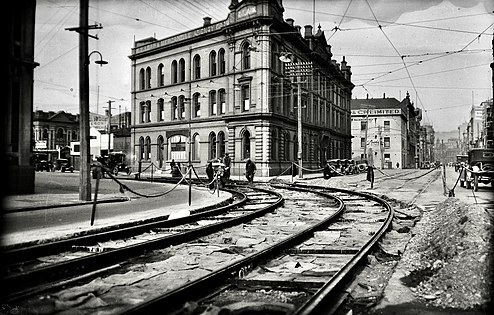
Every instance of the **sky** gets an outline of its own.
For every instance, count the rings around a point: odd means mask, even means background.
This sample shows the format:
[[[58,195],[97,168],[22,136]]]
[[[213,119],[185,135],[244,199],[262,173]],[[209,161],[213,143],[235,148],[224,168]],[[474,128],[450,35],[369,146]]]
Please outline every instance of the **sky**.
[[[491,64],[493,60],[492,43],[494,28],[494,1],[487,0],[283,0],[284,18],[293,18],[297,26],[314,25],[314,32],[320,24],[333,53],[333,58],[340,62],[343,56],[352,68],[353,98],[373,98],[392,97],[401,100],[409,93],[414,105],[423,110],[422,124],[432,125],[436,131],[451,131],[467,120],[472,106],[493,98]],[[108,101],[112,101],[112,114],[131,110],[131,64],[129,57],[135,40],[151,37],[161,39],[202,26],[204,16],[212,17],[212,23],[227,19],[229,0],[89,0],[89,25],[101,24],[103,28],[89,31],[99,39],[89,39],[89,52],[98,51],[109,64],[102,66],[93,63],[99,59],[99,54],[91,54],[90,77],[90,112],[102,114],[108,107]],[[79,89],[78,34],[65,29],[79,25],[79,0],[37,0],[35,35],[35,61],[41,64],[34,71],[34,110],[63,111],[75,114],[79,113]]]

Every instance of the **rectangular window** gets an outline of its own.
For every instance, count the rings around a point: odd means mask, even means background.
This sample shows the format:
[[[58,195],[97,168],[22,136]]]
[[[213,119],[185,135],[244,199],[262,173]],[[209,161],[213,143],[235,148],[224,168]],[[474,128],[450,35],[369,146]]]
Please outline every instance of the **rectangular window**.
[[[162,102],[160,102],[159,107],[159,117],[160,121],[164,121],[164,103]]]
[[[224,90],[221,90],[219,96],[219,104],[220,108],[219,110],[220,114],[225,114],[226,112],[226,103],[225,98],[226,94]]]
[[[242,85],[241,90],[241,91],[242,109],[244,111],[249,111],[250,109],[250,93],[249,86],[247,85]]]
[[[384,121],[384,131],[390,131],[390,121]]]
[[[361,131],[363,131],[367,129],[367,121],[361,121]]]
[[[386,154],[384,154],[384,159],[388,161],[390,160],[390,154],[388,153]]]
[[[390,148],[390,137],[384,137],[384,148]]]
[[[361,144],[360,143],[361,148],[364,148],[365,147],[366,139],[363,137],[361,137],[361,142],[360,140]]]

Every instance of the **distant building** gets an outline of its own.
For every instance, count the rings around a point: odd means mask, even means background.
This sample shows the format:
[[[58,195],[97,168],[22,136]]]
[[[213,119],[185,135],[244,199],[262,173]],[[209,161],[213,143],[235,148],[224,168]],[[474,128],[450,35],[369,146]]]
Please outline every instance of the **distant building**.
[[[467,145],[467,151],[473,148],[494,147],[494,140],[492,134],[492,129],[494,128],[492,125],[492,99],[490,100],[484,101],[477,105],[472,106],[467,124],[465,137],[465,141]]]
[[[418,151],[419,159],[419,166],[422,167],[427,163],[432,163],[436,162],[435,151],[434,149],[435,145],[435,133],[434,128],[430,125],[424,125],[419,128],[419,147]]]
[[[170,159],[184,163],[190,159],[195,166],[204,166],[210,159],[223,157],[227,151],[232,159],[232,174],[242,174],[246,158],[255,160],[259,176],[277,175],[287,170],[298,157],[298,119],[302,120],[302,157],[304,168],[319,168],[328,158],[350,158],[351,148],[350,117],[350,103],[353,86],[351,82],[351,69],[344,58],[340,63],[332,59],[331,48],[320,26],[314,34],[313,26],[307,24],[303,30],[290,19],[283,19],[284,9],[280,1],[246,0],[231,2],[227,19],[214,23],[206,16],[203,26],[163,39],[147,38],[135,42],[130,56],[132,80],[132,152],[134,165],[141,163],[145,167],[152,163],[161,168]],[[299,93],[302,112],[301,118],[296,113]],[[295,62],[283,64],[282,60]]]
[[[351,104],[352,121],[351,125],[352,135],[352,159],[357,160],[365,159],[378,168],[415,168],[419,166],[418,146],[419,132],[419,126],[421,119],[421,111],[415,108],[407,92],[407,97],[400,102],[395,98],[380,98],[352,99]]]

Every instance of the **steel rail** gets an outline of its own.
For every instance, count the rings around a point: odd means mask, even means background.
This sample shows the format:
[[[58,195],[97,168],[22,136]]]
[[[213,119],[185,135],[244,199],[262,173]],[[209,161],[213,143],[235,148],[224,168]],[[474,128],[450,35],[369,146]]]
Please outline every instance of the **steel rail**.
[[[183,224],[204,217],[220,214],[226,212],[233,207],[241,205],[245,203],[247,199],[246,194],[241,194],[241,198],[234,202],[232,197],[220,204],[213,205],[198,209],[192,212],[190,216],[169,220],[168,215],[157,218],[146,220],[145,223],[126,223],[118,225],[116,229],[113,227],[108,230],[91,232],[89,234],[77,236],[51,242],[6,249],[2,250],[2,256],[3,266],[10,265],[19,262],[30,260],[42,256],[52,255],[63,251],[70,250],[72,246],[87,244],[128,237],[143,233],[157,227],[170,227]],[[229,192],[237,195],[241,193],[228,189],[224,189]]]
[[[220,269],[168,292],[160,296],[144,302],[140,304],[129,307],[116,314],[120,315],[135,314],[152,314],[157,313],[162,314],[165,310],[178,309],[186,300],[190,300],[198,295],[216,286],[221,282],[235,274],[244,267],[257,263],[288,248],[300,243],[306,239],[316,231],[327,226],[334,221],[345,211],[345,204],[340,198],[321,192],[294,187],[291,188],[295,190],[313,193],[333,199],[338,202],[338,210],[327,218],[285,239],[278,243],[268,247]],[[276,187],[275,184],[270,186]]]
[[[281,195],[265,189],[259,188],[253,188],[251,189],[278,196],[276,200],[267,205],[243,215],[201,227],[192,230],[165,236],[155,239],[104,252],[97,253],[87,256],[77,258],[51,265],[42,267],[29,271],[10,276],[8,275],[2,279],[2,286],[15,293],[0,297],[0,298],[9,301],[23,295],[23,291],[28,287],[39,285],[47,281],[47,279],[55,280],[67,278],[76,275],[89,272],[115,264],[130,257],[134,257],[146,251],[161,248],[186,242],[221,230],[228,227],[234,226],[253,219],[273,210],[282,205],[284,200]]]
[[[310,187],[313,189],[331,190],[346,193],[355,194],[375,201],[382,205],[388,210],[388,214],[387,218],[381,227],[372,237],[345,266],[341,269],[301,307],[294,313],[299,315],[318,314],[332,314],[336,311],[341,298],[339,293],[343,291],[343,287],[361,260],[366,256],[388,229],[392,221],[394,214],[393,209],[389,203],[379,197],[363,192],[348,191],[343,189],[305,185],[296,185],[299,186]]]

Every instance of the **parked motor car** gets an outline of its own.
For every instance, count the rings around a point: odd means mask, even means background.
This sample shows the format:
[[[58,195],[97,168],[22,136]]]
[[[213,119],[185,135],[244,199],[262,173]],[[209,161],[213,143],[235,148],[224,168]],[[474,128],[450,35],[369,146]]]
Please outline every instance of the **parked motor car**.
[[[120,172],[124,172],[125,174],[130,175],[131,173],[131,168],[126,163],[126,154],[121,152],[112,152],[108,155],[103,157],[98,157],[97,159],[102,165],[105,168],[115,176]],[[104,171],[103,174],[104,177]]]
[[[368,165],[368,161],[364,159],[363,159],[355,162],[356,166],[356,170],[357,169],[359,173],[366,172],[367,170]]]
[[[326,161],[326,164],[324,168],[323,175],[325,179],[335,176],[344,175],[341,171],[342,163],[340,159],[331,159]]]
[[[48,154],[44,153],[35,153],[32,158],[35,171],[47,171],[49,172],[53,170],[53,166],[51,162],[50,162],[48,158]]]
[[[456,161],[454,165],[455,167],[455,172],[457,172],[462,169],[461,168],[467,164],[468,160],[468,155],[456,155]]]
[[[478,184],[481,183],[487,184],[491,183],[491,186],[494,187],[494,149],[490,148],[473,148],[468,153],[468,161],[466,166],[461,170],[460,181],[460,186],[468,189],[472,189],[472,184],[473,182],[475,192],[478,190]]]
[[[63,172],[68,171],[72,172],[74,171],[74,167],[73,167],[68,159],[64,159],[63,158],[55,160],[54,165],[54,170],[60,171]]]

